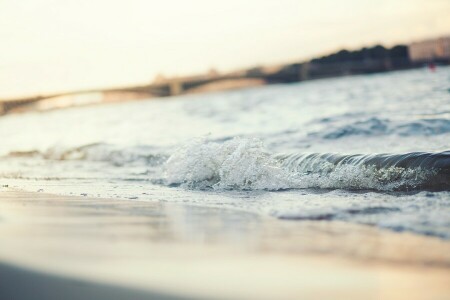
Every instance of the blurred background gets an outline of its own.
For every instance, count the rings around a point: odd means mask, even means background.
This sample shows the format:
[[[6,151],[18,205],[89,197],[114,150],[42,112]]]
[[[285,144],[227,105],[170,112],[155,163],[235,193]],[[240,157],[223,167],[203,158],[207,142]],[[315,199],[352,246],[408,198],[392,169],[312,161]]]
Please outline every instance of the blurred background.
[[[448,63],[450,55],[450,21],[450,2],[446,0],[387,0],[373,1],[365,0],[321,1],[281,0],[218,1],[202,0],[181,1],[125,0],[108,1],[66,0],[1,0],[0,5],[0,101],[20,100],[22,104],[68,92],[95,92],[113,89],[108,93],[60,100],[40,107],[48,107],[173,95],[189,91],[197,92],[272,83],[289,82],[332,76],[409,68],[430,60]],[[431,39],[429,43],[411,51],[411,43]],[[17,105],[13,103],[2,108],[8,112],[17,109]],[[326,59],[316,59],[333,53],[339,54]],[[301,64],[313,61],[308,67]],[[177,78],[178,83],[170,85]]]

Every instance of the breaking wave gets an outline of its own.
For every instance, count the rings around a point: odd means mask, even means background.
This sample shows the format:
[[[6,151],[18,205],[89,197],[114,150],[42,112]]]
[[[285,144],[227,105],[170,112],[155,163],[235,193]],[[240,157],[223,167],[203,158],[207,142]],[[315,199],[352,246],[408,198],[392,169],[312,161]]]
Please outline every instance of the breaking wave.
[[[438,153],[428,153],[422,152],[402,154],[343,155],[339,154],[284,154],[272,155],[265,151],[261,141],[253,139],[242,139],[237,138],[223,143],[208,142],[203,139],[197,140],[177,150],[168,160],[165,165],[165,182],[170,185],[180,185],[196,189],[263,190],[277,190],[306,188],[370,190],[391,191],[424,190],[450,190],[450,151]]]
[[[307,153],[273,154],[265,150],[262,142],[257,139],[237,138],[221,141],[209,141],[201,137],[181,147],[169,155],[170,151],[158,149],[143,145],[125,148],[102,143],[73,148],[52,148],[44,152],[34,151],[11,152],[8,157],[38,157],[50,160],[80,160],[98,162],[106,162],[117,167],[123,167],[121,171],[125,177],[134,175],[133,166],[149,170],[148,179],[155,183],[172,186],[181,186],[192,189],[239,190],[278,190],[311,188],[316,189],[336,189],[392,191],[427,190],[450,190],[450,151],[435,153],[420,152],[400,154],[361,154],[349,155],[330,153]]]
[[[296,180],[292,174],[282,168],[280,162],[267,153],[264,149],[261,141],[254,139],[242,139],[237,138],[221,143],[207,142],[203,139],[196,140],[178,149],[168,160],[165,165],[165,179],[168,184],[173,185],[184,185],[190,188],[196,188],[203,189],[207,188],[222,189],[253,190],[276,190],[292,188],[296,184]]]
[[[450,190],[450,151],[435,153],[418,152],[403,154],[379,154],[361,155],[323,154],[319,153],[280,155],[275,156],[282,162],[283,168],[297,174],[301,174],[302,179],[309,187],[354,189],[395,190]]]

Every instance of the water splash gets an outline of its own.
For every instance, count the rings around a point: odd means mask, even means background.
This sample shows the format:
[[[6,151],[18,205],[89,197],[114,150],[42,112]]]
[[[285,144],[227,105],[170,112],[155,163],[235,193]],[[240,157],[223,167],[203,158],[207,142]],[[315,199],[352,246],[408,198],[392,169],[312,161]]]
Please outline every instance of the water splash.
[[[244,139],[237,138],[220,144],[218,143],[208,142],[204,139],[198,139],[180,148],[167,160],[165,167],[165,178],[168,184],[184,185],[190,188],[201,188],[251,190],[278,190],[290,188],[296,184],[292,174],[281,168],[280,163],[264,150],[263,146],[261,141],[254,139]]]
[[[165,182],[170,185],[182,185],[189,188],[200,189],[270,190],[317,188],[326,189],[339,189],[358,190],[367,189],[384,191],[425,189],[434,190],[450,190],[450,152],[434,153],[413,153],[393,155],[385,154],[359,155],[324,154],[317,153],[309,154],[272,155],[265,150],[261,141],[254,139],[244,139],[237,138],[221,143],[209,142],[204,139],[198,139],[178,149],[168,160],[165,165]]]

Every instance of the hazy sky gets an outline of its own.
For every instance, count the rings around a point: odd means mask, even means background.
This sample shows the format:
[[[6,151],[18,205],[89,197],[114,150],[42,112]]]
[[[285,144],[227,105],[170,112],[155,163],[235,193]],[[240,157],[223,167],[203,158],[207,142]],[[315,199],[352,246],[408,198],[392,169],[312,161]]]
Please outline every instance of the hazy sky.
[[[343,48],[352,48],[380,43],[388,46],[400,42],[408,42],[426,37],[450,34],[450,0],[224,0],[0,0],[0,97],[8,97],[93,87],[100,87],[150,82],[158,72],[169,76],[203,72],[213,67],[221,71],[261,64],[267,65],[304,59]]]

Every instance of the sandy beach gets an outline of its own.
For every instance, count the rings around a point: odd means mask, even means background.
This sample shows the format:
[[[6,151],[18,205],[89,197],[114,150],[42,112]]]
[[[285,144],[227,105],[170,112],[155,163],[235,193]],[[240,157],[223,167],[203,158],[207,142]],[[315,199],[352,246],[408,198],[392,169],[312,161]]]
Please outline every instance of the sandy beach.
[[[193,298],[216,299],[448,299],[450,295],[450,244],[443,240],[404,233],[395,233],[366,226],[334,222],[306,222],[284,221],[239,211],[141,201],[71,197],[8,190],[0,192],[0,278],[1,299],[26,299],[33,295],[33,299],[70,299],[85,298],[108,299],[176,299]]]

